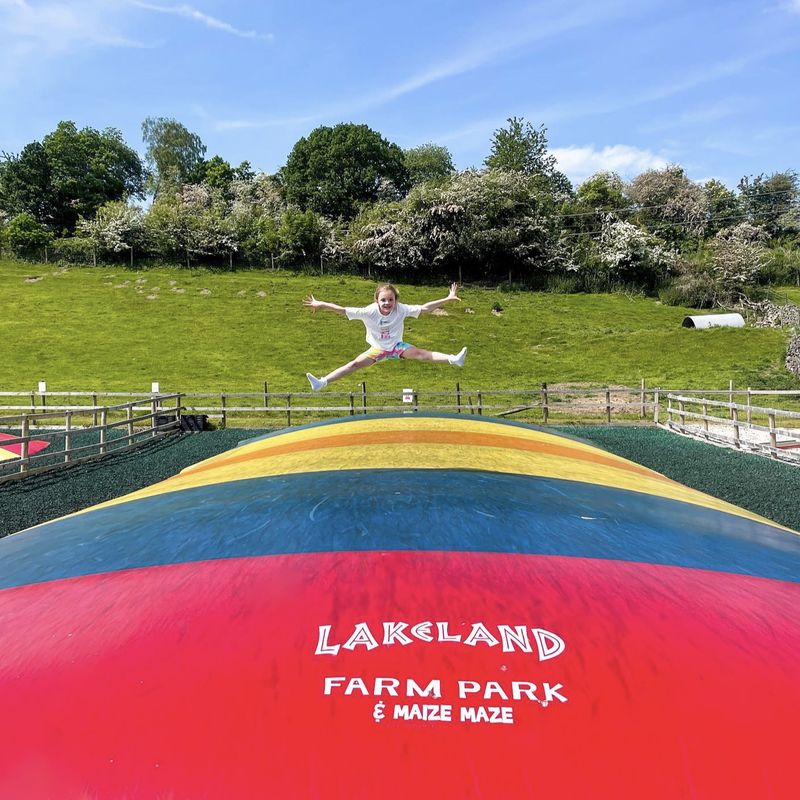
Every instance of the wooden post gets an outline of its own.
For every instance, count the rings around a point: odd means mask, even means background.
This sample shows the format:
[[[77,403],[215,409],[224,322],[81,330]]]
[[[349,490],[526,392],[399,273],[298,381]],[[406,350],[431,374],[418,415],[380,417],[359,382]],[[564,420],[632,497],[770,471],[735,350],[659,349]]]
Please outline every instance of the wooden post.
[[[94,408],[93,412],[92,421],[92,425],[95,426],[97,425],[97,414],[96,410],[98,399],[97,393],[93,391],[92,396],[92,404]]]
[[[478,414],[478,415],[482,415],[482,392],[478,390],[477,394]]]
[[[658,425],[659,423],[660,402],[659,393],[660,393],[658,387],[654,391],[654,424]]]
[[[734,401],[733,390],[733,380],[729,380],[729,403],[731,404],[730,413],[731,419],[734,419],[734,415],[732,405]]]
[[[363,414],[366,415],[367,413],[367,398],[366,383],[362,381],[360,385],[361,387],[361,391]]]
[[[107,408],[103,408],[101,412],[101,426],[99,436],[99,450],[100,454],[105,454],[106,450],[107,430]]]
[[[610,393],[610,389],[606,388],[605,392],[606,402],[606,414],[607,424],[611,424],[611,408]]]
[[[27,415],[24,415],[22,419],[21,432],[21,436],[23,439],[20,446],[20,472],[23,473],[27,472],[29,467],[28,463],[29,451],[29,419]]]
[[[413,401],[412,406],[413,404],[414,411],[418,411],[419,406],[418,397],[418,393],[415,389],[412,394]]]
[[[775,416],[774,412],[770,412],[768,416],[769,422],[769,433],[771,454],[773,458],[777,458],[777,438],[775,430]]]
[[[126,413],[128,434],[128,446],[132,446],[134,442],[133,435],[134,435],[133,422],[133,408],[132,404],[128,404],[126,409]]]
[[[31,391],[30,396],[30,408],[29,406],[30,413],[35,413],[36,408],[35,401],[35,392]]]
[[[752,427],[752,396],[751,387],[748,387],[747,392],[747,423],[748,427]]]
[[[221,393],[221,397],[222,428],[227,428],[227,422],[226,401],[226,397],[225,393]]]
[[[456,393],[457,409],[457,413],[462,413],[461,402],[461,395],[460,384],[458,381],[456,384]]]
[[[355,411],[354,394],[351,390],[349,394],[349,399],[350,415],[353,416],[355,415]]]
[[[547,424],[549,417],[548,388],[547,383],[544,381],[541,385],[541,400],[543,419],[543,424]]]
[[[151,413],[150,422],[151,434],[151,438],[155,438],[157,434],[156,427],[157,401],[154,397],[151,400]]]
[[[685,432],[685,402],[682,398],[679,402],[679,408],[680,428],[681,432]]]
[[[72,418],[73,412],[68,409],[65,413],[65,427],[64,450],[64,461],[69,462],[71,458],[71,438]]]
[[[266,410],[269,405],[269,398],[268,383],[264,380],[264,406]],[[269,413],[265,412],[267,419],[269,418]]]
[[[287,425],[287,427],[291,427],[291,406],[292,396],[290,392],[286,396]]]
[[[706,440],[710,439],[709,438],[709,434],[708,413],[708,407],[707,402],[704,401],[702,405],[703,421],[704,435]]]
[[[732,406],[731,410],[732,414],[734,433],[734,443],[736,448],[741,449],[740,432],[738,414],[738,409]]]
[[[641,380],[641,414],[640,412],[641,419],[645,419],[646,415],[646,387],[645,380],[643,377]]]
[[[670,395],[668,395],[667,412],[667,423],[671,428],[672,420],[672,399]]]

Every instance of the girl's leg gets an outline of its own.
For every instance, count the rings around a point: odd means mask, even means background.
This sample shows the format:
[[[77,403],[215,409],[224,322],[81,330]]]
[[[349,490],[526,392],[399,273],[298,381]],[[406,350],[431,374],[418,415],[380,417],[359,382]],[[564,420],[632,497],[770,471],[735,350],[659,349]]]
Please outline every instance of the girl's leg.
[[[421,348],[412,347],[402,352],[401,357],[414,360],[429,361],[436,363],[447,363],[458,366],[463,366],[467,348],[465,347],[457,354],[446,354],[434,351],[425,350]]]
[[[376,363],[376,360],[368,357],[362,354],[346,364],[334,370],[322,379],[327,383],[337,380],[360,369]]]
[[[312,391],[318,391],[326,386],[331,382],[339,379],[359,369],[375,363],[375,360],[362,354],[341,367],[334,370],[322,378],[318,379],[310,373],[305,373],[311,385]]]

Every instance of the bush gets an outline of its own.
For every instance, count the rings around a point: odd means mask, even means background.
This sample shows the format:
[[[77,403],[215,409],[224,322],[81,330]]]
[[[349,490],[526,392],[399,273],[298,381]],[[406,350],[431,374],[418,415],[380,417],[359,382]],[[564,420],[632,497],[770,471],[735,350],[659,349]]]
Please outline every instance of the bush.
[[[659,297],[663,304],[674,306],[681,306],[693,308],[711,308],[717,304],[719,292],[719,288],[713,275],[706,271],[690,271],[680,276],[671,284],[660,290]]]
[[[91,239],[83,237],[65,237],[54,241],[52,245],[52,251],[54,260],[70,264],[92,264],[94,260],[94,244]]]
[[[5,226],[3,230],[3,239],[16,257],[40,259],[52,239],[52,234],[30,214],[23,212],[13,217]]]

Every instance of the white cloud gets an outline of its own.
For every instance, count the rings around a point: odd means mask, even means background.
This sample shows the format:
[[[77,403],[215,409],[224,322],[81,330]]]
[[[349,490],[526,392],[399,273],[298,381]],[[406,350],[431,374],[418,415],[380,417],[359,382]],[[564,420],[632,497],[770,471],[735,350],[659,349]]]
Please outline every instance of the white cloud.
[[[172,6],[163,6],[135,0],[130,0],[132,5],[140,9],[183,17],[194,21],[213,29],[243,38],[265,40],[269,41],[274,38],[272,34],[262,34],[255,31],[238,29],[229,23],[204,13],[187,4],[183,4]]]
[[[34,4],[25,0],[0,0],[0,89],[17,85],[19,81],[30,78],[33,73],[46,71],[48,63],[55,59],[91,48],[147,48],[153,46],[131,38],[123,32],[125,26],[120,14],[121,4],[99,0],[74,0],[70,2],[53,2]]]
[[[616,3],[605,6],[592,4],[565,10],[557,3],[547,3],[536,7],[532,18],[524,21],[516,20],[500,29],[496,28],[477,39],[464,43],[462,47],[447,58],[375,92],[362,92],[357,100],[350,99],[320,107],[314,115],[292,120],[288,122],[318,122],[345,117],[379,106],[438,82],[464,74],[505,58],[511,58],[523,52],[527,46],[550,39],[564,33],[589,26],[598,20],[621,13]],[[276,118],[261,119],[217,120],[214,124],[218,130],[240,128],[270,128],[284,124],[284,120]],[[147,5],[137,0],[131,0],[138,6]]]
[[[104,46],[141,47],[145,45],[120,33],[117,18],[118,4],[101,2],[101,0],[80,0],[76,2],[54,2],[35,5],[25,0],[0,0],[0,42],[9,42],[14,46],[22,47],[33,42],[45,53],[69,51],[79,44]]]
[[[618,173],[622,177],[632,177],[649,169],[661,169],[668,165],[668,160],[648,150],[626,145],[619,144],[596,149],[592,146],[578,147],[554,148],[549,151],[558,159],[558,168],[577,184],[599,171],[610,171]]]

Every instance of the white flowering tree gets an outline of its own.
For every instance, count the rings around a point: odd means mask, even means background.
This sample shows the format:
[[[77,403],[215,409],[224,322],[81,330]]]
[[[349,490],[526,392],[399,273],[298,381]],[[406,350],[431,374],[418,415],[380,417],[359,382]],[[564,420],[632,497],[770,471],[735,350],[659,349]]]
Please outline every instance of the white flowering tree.
[[[685,242],[704,234],[709,218],[709,199],[703,187],[689,180],[681,166],[671,165],[661,170],[648,170],[638,176],[625,187],[626,196],[633,202],[636,212],[636,220],[654,234],[674,246],[679,246]]]
[[[91,241],[93,246],[93,261],[96,266],[98,252],[119,254],[128,250],[131,264],[133,266],[134,250],[141,242],[143,233],[143,214],[140,208],[121,201],[111,201],[101,206],[92,219],[80,219],[76,228],[77,235]]]
[[[712,272],[719,289],[719,295],[722,302],[730,302],[746,292],[746,288],[756,282],[759,274],[767,262],[767,251],[765,245],[768,235],[764,228],[747,223],[741,223],[736,226],[724,229],[718,232],[710,244],[712,255]]]
[[[677,259],[676,253],[670,249],[661,241],[636,225],[607,216],[604,221],[598,248],[600,264],[608,284],[634,284],[640,286],[653,287],[667,275],[675,266]]]

